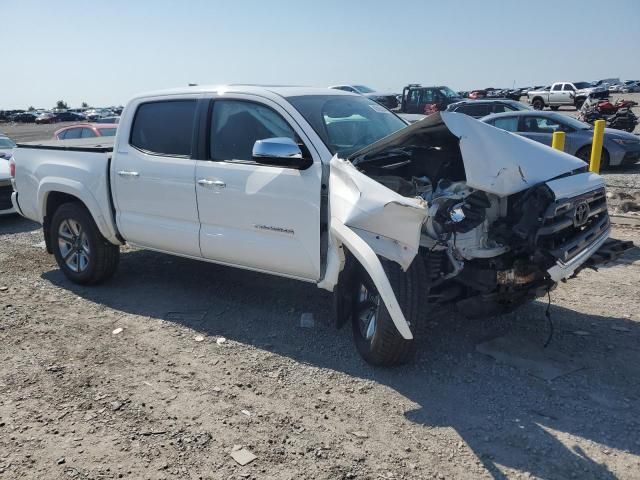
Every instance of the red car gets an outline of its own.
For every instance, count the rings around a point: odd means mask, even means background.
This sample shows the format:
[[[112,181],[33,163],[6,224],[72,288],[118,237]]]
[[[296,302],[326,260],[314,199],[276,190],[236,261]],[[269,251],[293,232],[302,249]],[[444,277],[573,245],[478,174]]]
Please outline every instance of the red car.
[[[77,124],[66,127],[56,131],[54,134],[54,139],[60,140],[84,138],[89,138],[105,136],[115,136],[118,125],[116,124],[92,124],[89,123],[85,124]]]

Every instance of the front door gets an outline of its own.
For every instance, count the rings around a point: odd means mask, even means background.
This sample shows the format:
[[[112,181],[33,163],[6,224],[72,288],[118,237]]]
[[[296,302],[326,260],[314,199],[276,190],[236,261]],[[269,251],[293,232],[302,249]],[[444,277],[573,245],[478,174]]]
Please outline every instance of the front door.
[[[213,261],[315,281],[320,278],[320,214],[321,162],[314,150],[313,166],[303,170],[257,164],[253,159],[252,152],[255,141],[267,138],[288,137],[303,145],[304,155],[313,155],[305,146],[309,141],[290,115],[277,104],[261,97],[238,94],[225,94],[223,98],[214,98],[210,111],[207,159],[198,161],[196,168],[196,189],[201,226],[200,243],[202,256]]]
[[[116,146],[111,178],[114,192],[118,229],[128,242],[149,248],[192,256],[200,256],[199,241],[199,224],[195,188],[195,161],[191,159],[193,134],[197,100],[192,97],[144,101],[132,107],[136,109],[135,115],[126,117],[131,124],[121,124],[118,128],[131,131],[130,139],[121,138]]]

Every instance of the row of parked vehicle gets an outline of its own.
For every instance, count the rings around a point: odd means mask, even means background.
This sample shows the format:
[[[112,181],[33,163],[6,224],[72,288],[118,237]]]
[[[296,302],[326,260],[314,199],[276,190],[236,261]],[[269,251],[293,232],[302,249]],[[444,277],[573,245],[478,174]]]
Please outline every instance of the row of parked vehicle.
[[[50,124],[61,122],[86,121],[100,123],[118,123],[119,117],[122,111],[122,107],[113,107],[111,108],[67,109],[56,109],[48,111],[40,110],[25,111],[23,110],[0,111],[0,121],[8,122],[23,123]]]

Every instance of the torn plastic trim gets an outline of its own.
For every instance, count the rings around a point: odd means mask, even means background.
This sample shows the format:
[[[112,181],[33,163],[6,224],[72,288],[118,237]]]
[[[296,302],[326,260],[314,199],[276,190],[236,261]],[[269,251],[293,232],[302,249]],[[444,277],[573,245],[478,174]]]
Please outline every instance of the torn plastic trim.
[[[427,217],[427,202],[420,198],[405,197],[393,191],[357,170],[350,162],[334,156],[330,163],[331,167],[329,185],[329,205],[331,222],[338,222],[352,229],[379,255],[396,262],[406,271],[418,252],[422,225]]]
[[[367,272],[371,278],[395,326],[404,339],[409,340],[413,339],[413,335],[398,302],[381,262],[376,253],[368,244],[368,243],[352,230],[341,223],[332,218],[330,230],[332,235],[340,242],[345,245]]]
[[[592,244],[566,263],[558,260],[555,265],[548,270],[548,274],[554,282],[558,282],[569,277],[599,249],[605,242],[608,238],[611,230],[610,226],[605,233]]]

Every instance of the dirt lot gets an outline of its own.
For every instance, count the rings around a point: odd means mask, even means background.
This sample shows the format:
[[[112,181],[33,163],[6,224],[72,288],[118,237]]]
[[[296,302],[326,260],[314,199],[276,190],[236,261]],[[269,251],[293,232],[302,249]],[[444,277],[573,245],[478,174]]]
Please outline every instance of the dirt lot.
[[[548,349],[542,348],[550,330],[544,315],[546,302],[536,302],[508,316],[472,322],[452,312],[428,312],[416,362],[398,369],[374,369],[363,362],[352,347],[349,328],[337,332],[332,325],[331,296],[312,285],[149,252],[125,249],[118,274],[104,286],[85,288],[69,284],[43,249],[39,226],[15,216],[0,219],[0,479],[126,478],[177,479],[326,479],[523,478],[567,479],[640,478],[640,347],[640,251],[633,250],[611,267],[586,272],[551,293],[554,333]],[[251,463],[240,467],[229,454],[243,446],[258,457]],[[503,344],[494,357],[478,352],[478,345],[497,337]],[[614,236],[640,242],[640,230],[617,226]],[[300,327],[301,313],[312,313],[316,323],[310,329]]]

